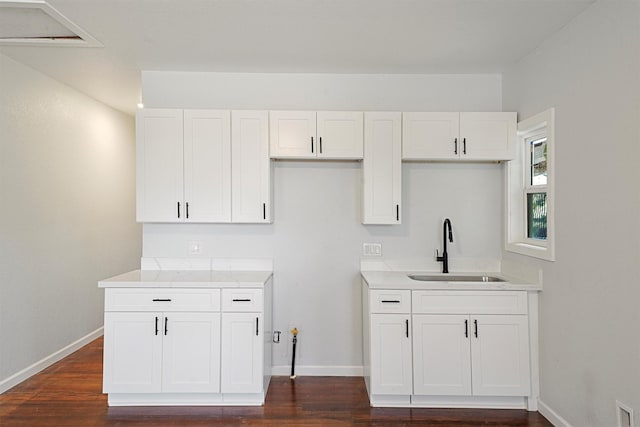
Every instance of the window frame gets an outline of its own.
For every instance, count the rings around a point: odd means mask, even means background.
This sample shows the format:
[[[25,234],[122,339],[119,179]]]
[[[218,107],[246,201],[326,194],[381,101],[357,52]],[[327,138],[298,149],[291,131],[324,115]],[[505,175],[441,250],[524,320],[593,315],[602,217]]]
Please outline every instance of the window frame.
[[[555,173],[554,165],[555,161],[555,149],[554,108],[544,111],[518,123],[516,137],[516,157],[506,165],[506,211],[505,250],[550,261],[555,261],[554,191]],[[527,197],[528,193],[546,193],[547,211],[547,236],[546,240],[529,238],[527,227]],[[547,185],[531,185],[531,163],[527,157],[530,153],[529,148],[530,141],[546,136],[547,152]]]

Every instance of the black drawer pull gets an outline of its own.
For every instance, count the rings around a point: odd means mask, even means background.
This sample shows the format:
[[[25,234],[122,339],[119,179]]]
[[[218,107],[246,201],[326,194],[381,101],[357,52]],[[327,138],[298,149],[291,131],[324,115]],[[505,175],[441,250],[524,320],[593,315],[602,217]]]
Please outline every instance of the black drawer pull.
[[[159,331],[158,328],[158,318],[156,315],[155,320],[155,335],[157,336]]]
[[[398,300],[381,300],[382,303],[400,303],[400,301]]]
[[[172,300],[168,298],[166,299],[156,298],[151,301],[156,302],[171,302]]]
[[[164,335],[166,336],[168,332],[168,317],[165,317],[164,331]]]
[[[234,299],[231,301],[236,302],[251,302],[251,299]]]
[[[256,336],[260,335],[259,334],[259,319],[260,318],[256,317]]]

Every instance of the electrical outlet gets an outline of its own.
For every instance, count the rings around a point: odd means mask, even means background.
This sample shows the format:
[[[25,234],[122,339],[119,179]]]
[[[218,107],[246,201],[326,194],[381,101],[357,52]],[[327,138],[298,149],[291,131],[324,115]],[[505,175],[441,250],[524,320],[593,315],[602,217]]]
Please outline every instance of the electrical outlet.
[[[366,256],[381,256],[382,254],[382,245],[378,243],[363,243],[363,255]]]
[[[191,255],[200,255],[202,254],[202,250],[203,244],[201,241],[190,241],[188,245],[188,253]]]
[[[621,402],[616,400],[617,425],[619,427],[633,427],[635,426],[633,413],[633,409],[627,405],[626,405]]]

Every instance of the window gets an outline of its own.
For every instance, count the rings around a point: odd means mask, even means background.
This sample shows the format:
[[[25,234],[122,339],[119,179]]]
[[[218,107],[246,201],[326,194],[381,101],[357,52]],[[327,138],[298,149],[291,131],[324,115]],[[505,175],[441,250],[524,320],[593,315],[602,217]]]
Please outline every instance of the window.
[[[506,250],[548,260],[555,260],[554,248],[553,199],[554,121],[554,110],[550,109],[518,123],[516,158],[507,164],[507,211]]]

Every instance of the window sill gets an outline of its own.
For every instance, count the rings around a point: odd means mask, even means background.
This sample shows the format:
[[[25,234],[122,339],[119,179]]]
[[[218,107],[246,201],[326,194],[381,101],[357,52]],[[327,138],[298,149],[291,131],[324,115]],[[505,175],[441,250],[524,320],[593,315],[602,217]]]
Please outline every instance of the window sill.
[[[548,241],[548,246],[539,246],[527,243],[519,242],[508,242],[505,246],[506,251],[512,252],[520,254],[549,261],[555,261],[555,256],[552,243]]]

